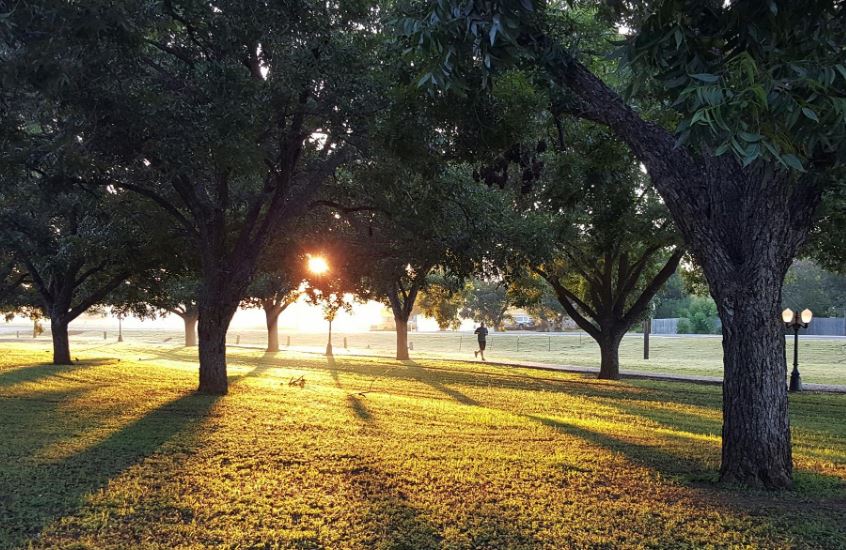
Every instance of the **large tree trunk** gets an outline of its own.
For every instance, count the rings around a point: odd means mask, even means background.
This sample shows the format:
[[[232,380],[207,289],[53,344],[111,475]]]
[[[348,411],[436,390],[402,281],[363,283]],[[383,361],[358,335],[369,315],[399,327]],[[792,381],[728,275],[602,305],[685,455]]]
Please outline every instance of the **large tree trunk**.
[[[226,336],[230,322],[237,308],[226,304],[224,300],[217,301],[204,297],[200,300],[199,315],[199,349],[200,373],[199,392],[216,395],[223,395],[227,393],[228,389],[226,358]]]
[[[619,363],[619,347],[622,336],[615,333],[607,333],[603,331],[600,337],[597,341],[600,347],[601,357],[601,364],[598,379],[617,380],[620,378]]]
[[[396,336],[396,360],[408,360],[410,357],[408,347],[408,320],[395,315],[394,320],[395,320]]]
[[[773,271],[764,271],[752,280],[716,280],[712,273],[711,286],[719,307],[722,324],[724,359],[722,453],[721,480],[765,487],[789,487],[792,482],[792,467],[786,379],[785,342],[780,315],[781,289],[784,273],[774,266]]]
[[[409,360],[408,337],[408,319],[410,318],[421,282],[420,280],[414,280],[406,289],[403,286],[399,278],[392,287],[387,292],[395,322],[396,340],[396,360]],[[425,275],[429,269],[428,267],[423,267],[420,272]]]
[[[279,347],[278,324],[278,319],[281,312],[278,308],[265,308],[267,332],[268,332],[267,339],[267,352],[279,352]]]
[[[185,313],[182,317],[184,324],[184,339],[186,347],[193,347],[197,346],[197,332],[198,314]]]
[[[765,171],[747,173],[744,178],[728,177],[708,182],[713,194],[721,200],[711,200],[711,222],[706,225],[705,220],[687,226],[686,236],[706,276],[722,322],[724,358],[722,456],[720,477],[723,481],[767,488],[783,488],[792,486],[792,465],[786,377],[785,344],[780,315],[782,286],[785,274],[799,246],[806,236],[819,196],[810,185],[797,185],[786,178]]]
[[[51,328],[53,348],[53,364],[60,365],[67,365],[71,364],[69,346],[68,323],[64,321],[61,317],[55,316],[51,316]]]

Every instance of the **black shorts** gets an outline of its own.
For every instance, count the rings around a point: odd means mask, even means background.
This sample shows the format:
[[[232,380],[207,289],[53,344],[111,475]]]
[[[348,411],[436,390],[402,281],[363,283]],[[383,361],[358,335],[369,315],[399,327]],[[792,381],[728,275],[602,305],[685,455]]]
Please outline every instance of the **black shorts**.
[[[479,349],[483,351],[486,349],[486,340],[478,340]]]

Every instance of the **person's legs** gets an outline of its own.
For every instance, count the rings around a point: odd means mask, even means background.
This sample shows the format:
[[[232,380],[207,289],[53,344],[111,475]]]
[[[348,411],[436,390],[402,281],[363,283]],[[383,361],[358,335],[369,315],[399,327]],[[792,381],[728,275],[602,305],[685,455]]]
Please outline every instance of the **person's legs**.
[[[486,341],[480,341],[479,344],[479,353],[481,356],[482,361],[485,361],[484,350],[485,352],[486,345]]]

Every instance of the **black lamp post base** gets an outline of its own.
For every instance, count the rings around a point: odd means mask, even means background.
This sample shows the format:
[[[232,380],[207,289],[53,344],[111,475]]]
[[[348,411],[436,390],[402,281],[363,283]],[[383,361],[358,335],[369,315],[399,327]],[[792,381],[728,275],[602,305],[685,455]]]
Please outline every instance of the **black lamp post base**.
[[[790,392],[797,392],[802,391],[802,384],[801,377],[798,371],[794,369],[791,373],[790,379],[789,388],[788,388]]]

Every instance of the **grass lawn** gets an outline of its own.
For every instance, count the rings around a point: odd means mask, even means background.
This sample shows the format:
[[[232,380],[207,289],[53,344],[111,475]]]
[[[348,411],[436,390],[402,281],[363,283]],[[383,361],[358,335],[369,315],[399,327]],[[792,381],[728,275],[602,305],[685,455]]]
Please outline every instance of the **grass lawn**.
[[[650,372],[721,377],[723,372],[721,337],[665,336],[652,336],[650,360],[643,360],[643,336],[629,333],[623,340],[620,347],[621,370],[631,372]],[[556,333],[550,337],[546,333],[524,332],[506,332],[489,335],[487,356],[490,361],[525,361],[551,364],[599,367],[600,351],[594,340],[585,335]],[[809,383],[846,385],[846,339],[800,336],[800,369],[803,381]],[[409,336],[413,356],[423,359],[472,359],[477,339],[471,334],[448,332],[422,333],[412,332]],[[394,332],[336,333],[333,339],[336,355],[348,353],[395,356],[395,333]],[[183,334],[180,330],[131,329],[123,331],[127,342],[146,345],[175,345],[183,342]],[[280,342],[284,349],[290,338],[290,350],[322,351],[326,344],[326,333],[287,333],[281,331]],[[71,351],[115,344],[115,331],[108,332],[109,340],[103,341],[102,330],[71,330]],[[228,336],[228,343],[259,347],[266,347],[266,330],[231,330]],[[5,342],[49,346],[49,336],[43,335],[34,341],[24,332],[21,339],[13,339],[14,329],[0,326],[0,347]],[[792,336],[786,340],[788,367],[785,372],[785,381],[792,363],[793,341]],[[344,341],[350,349],[344,349]]]
[[[0,363],[0,547],[73,548],[133,547],[338,548],[799,547],[846,548],[846,395],[803,394],[790,396],[797,488],[780,494],[715,485],[719,462],[720,392],[719,387],[648,381],[605,382],[574,375],[425,359],[408,362],[345,357],[329,364],[324,357],[282,352],[271,356],[248,350],[230,350],[231,393],[221,398],[194,395],[197,374],[194,349],[130,344],[73,352],[80,362],[63,368],[47,365],[43,346],[5,342]],[[290,379],[303,376],[304,387],[289,386]]]

